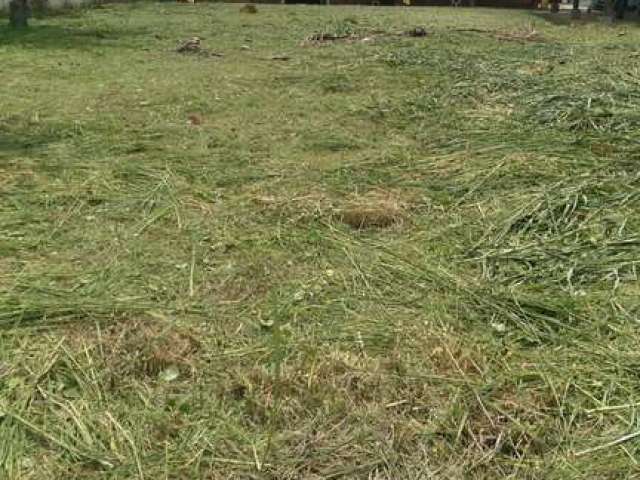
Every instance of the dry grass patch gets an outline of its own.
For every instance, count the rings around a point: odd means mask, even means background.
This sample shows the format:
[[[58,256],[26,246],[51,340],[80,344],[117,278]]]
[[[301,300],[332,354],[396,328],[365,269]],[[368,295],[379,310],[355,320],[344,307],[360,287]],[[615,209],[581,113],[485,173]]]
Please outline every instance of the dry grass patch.
[[[113,380],[117,382],[122,378],[127,376],[150,379],[162,377],[163,373],[168,372],[172,375],[194,375],[196,368],[196,354],[201,346],[195,334],[184,327],[180,327],[169,319],[151,317],[127,321],[123,321],[109,327],[100,334],[98,338],[97,347],[113,375]]]
[[[515,29],[505,32],[500,32],[496,34],[496,39],[504,41],[514,41],[523,43],[528,42],[542,42],[545,40],[541,33],[534,28],[533,25],[527,25],[526,27]]]
[[[281,192],[273,192],[260,190],[256,190],[249,193],[252,203],[262,212],[266,214],[282,216],[295,223],[316,218],[327,217],[334,207],[334,202],[327,193],[320,190],[312,190],[304,192],[293,192],[288,195]]]
[[[345,206],[337,212],[338,218],[344,223],[357,230],[361,230],[377,228],[386,228],[394,226],[402,226],[408,219],[408,215],[409,205],[401,196],[393,192],[382,190],[374,190],[362,195],[354,195],[347,201]]]
[[[534,76],[538,76],[543,75],[549,73],[553,70],[554,66],[550,62],[546,61],[535,61],[537,62],[527,65],[526,65],[519,69],[518,72],[521,73]]]

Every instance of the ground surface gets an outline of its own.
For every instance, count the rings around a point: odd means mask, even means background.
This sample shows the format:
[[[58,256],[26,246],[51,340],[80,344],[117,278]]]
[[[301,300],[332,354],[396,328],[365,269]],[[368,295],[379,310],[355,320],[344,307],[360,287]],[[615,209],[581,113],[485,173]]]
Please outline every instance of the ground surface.
[[[556,25],[525,11],[339,8],[260,6],[257,14],[241,13],[238,6],[152,4],[113,6],[37,21],[27,34],[0,29],[0,456],[4,479],[209,479],[626,478],[639,474],[640,443],[632,439],[608,445],[639,429],[638,264],[640,257],[640,147],[640,32],[633,26],[595,23]],[[206,51],[192,55],[175,53],[178,42],[198,34]],[[350,37],[332,42],[303,42],[315,33]],[[401,35],[419,24],[428,28],[425,39]]]

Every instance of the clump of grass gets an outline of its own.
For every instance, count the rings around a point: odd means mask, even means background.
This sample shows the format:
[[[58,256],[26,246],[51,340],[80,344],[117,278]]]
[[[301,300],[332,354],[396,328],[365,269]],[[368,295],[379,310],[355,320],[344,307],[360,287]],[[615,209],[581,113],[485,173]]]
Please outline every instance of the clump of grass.
[[[357,83],[348,75],[344,73],[324,73],[318,83],[325,93],[336,94],[342,94],[352,92],[357,90]]]
[[[254,14],[258,13],[258,9],[256,5],[252,4],[247,4],[240,8],[240,12],[243,13],[250,14]]]
[[[337,215],[342,222],[357,230],[362,230],[374,228],[387,228],[393,226],[401,226],[408,218],[408,206],[397,195],[387,191],[381,191],[377,190],[361,195],[354,195],[347,201],[345,206],[338,211]]]
[[[96,346],[104,357],[105,363],[113,374],[113,381],[117,383],[120,378],[134,377],[155,379],[169,369],[176,369],[188,376],[192,375],[196,367],[194,359],[200,347],[200,343],[194,334],[190,333],[186,328],[180,328],[168,320],[151,317],[128,321],[110,326],[102,331],[100,336],[97,340]]]
[[[617,132],[627,132],[637,128],[640,123],[640,117],[637,113],[637,108],[629,104],[629,100],[621,98],[616,99],[609,94],[605,95],[598,94],[591,96],[558,93],[558,94],[544,98],[540,98],[537,108],[537,116],[541,123],[562,126],[576,131]]]
[[[554,185],[532,195],[518,206],[509,218],[489,231],[481,244],[484,251],[482,257],[484,272],[489,278],[499,278],[507,282],[548,282],[563,283],[572,292],[588,283],[600,282],[610,287],[617,286],[620,282],[637,280],[636,269],[639,263],[636,257],[637,234],[628,227],[633,228],[630,217],[640,198],[637,193],[638,177],[625,175],[608,176],[591,174],[583,178]]]

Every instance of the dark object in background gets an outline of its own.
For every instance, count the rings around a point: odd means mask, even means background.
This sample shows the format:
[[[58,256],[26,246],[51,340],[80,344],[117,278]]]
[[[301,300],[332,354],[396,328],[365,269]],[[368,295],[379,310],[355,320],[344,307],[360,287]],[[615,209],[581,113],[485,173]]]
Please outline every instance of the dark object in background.
[[[624,14],[628,7],[628,0],[616,0],[614,4],[614,11],[616,19],[622,19],[624,18]]]
[[[252,4],[247,4],[241,8],[240,11],[241,13],[245,13],[254,14],[258,13],[258,9],[257,9],[256,5]]]
[[[28,20],[32,15],[32,10],[30,0],[11,0],[9,4],[9,12],[10,26],[14,28],[26,28],[28,25]]]
[[[601,11],[608,15],[613,14],[619,18],[623,18],[625,11],[634,12],[638,12],[640,9],[640,0],[628,0],[624,2],[619,0],[613,1],[607,5],[607,0],[592,0],[587,10],[588,13],[595,11]]]
[[[270,58],[271,60],[282,61],[287,61],[291,59],[292,58],[288,55],[284,54],[278,54],[280,55],[275,55]]]
[[[427,36],[427,32],[425,28],[423,27],[415,27],[407,33],[408,36],[415,37],[423,37]]]

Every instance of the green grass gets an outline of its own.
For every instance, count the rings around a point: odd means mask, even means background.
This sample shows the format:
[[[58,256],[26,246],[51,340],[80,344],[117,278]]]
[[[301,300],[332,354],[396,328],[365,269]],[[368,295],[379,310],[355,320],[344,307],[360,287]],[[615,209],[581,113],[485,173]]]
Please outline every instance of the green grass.
[[[27,33],[0,28],[0,463],[1,479],[214,479],[631,478],[639,475],[640,443],[624,436],[639,430],[640,385],[638,348],[640,235],[640,70],[640,33],[634,25],[558,24],[529,12],[480,9],[343,8],[260,6],[257,15],[240,13],[238,5],[140,4],[108,6],[34,21]],[[206,49],[224,56],[178,55],[176,45],[197,34]],[[401,35],[420,24],[429,30],[426,39]],[[346,38],[321,44],[308,39],[320,34]]]

